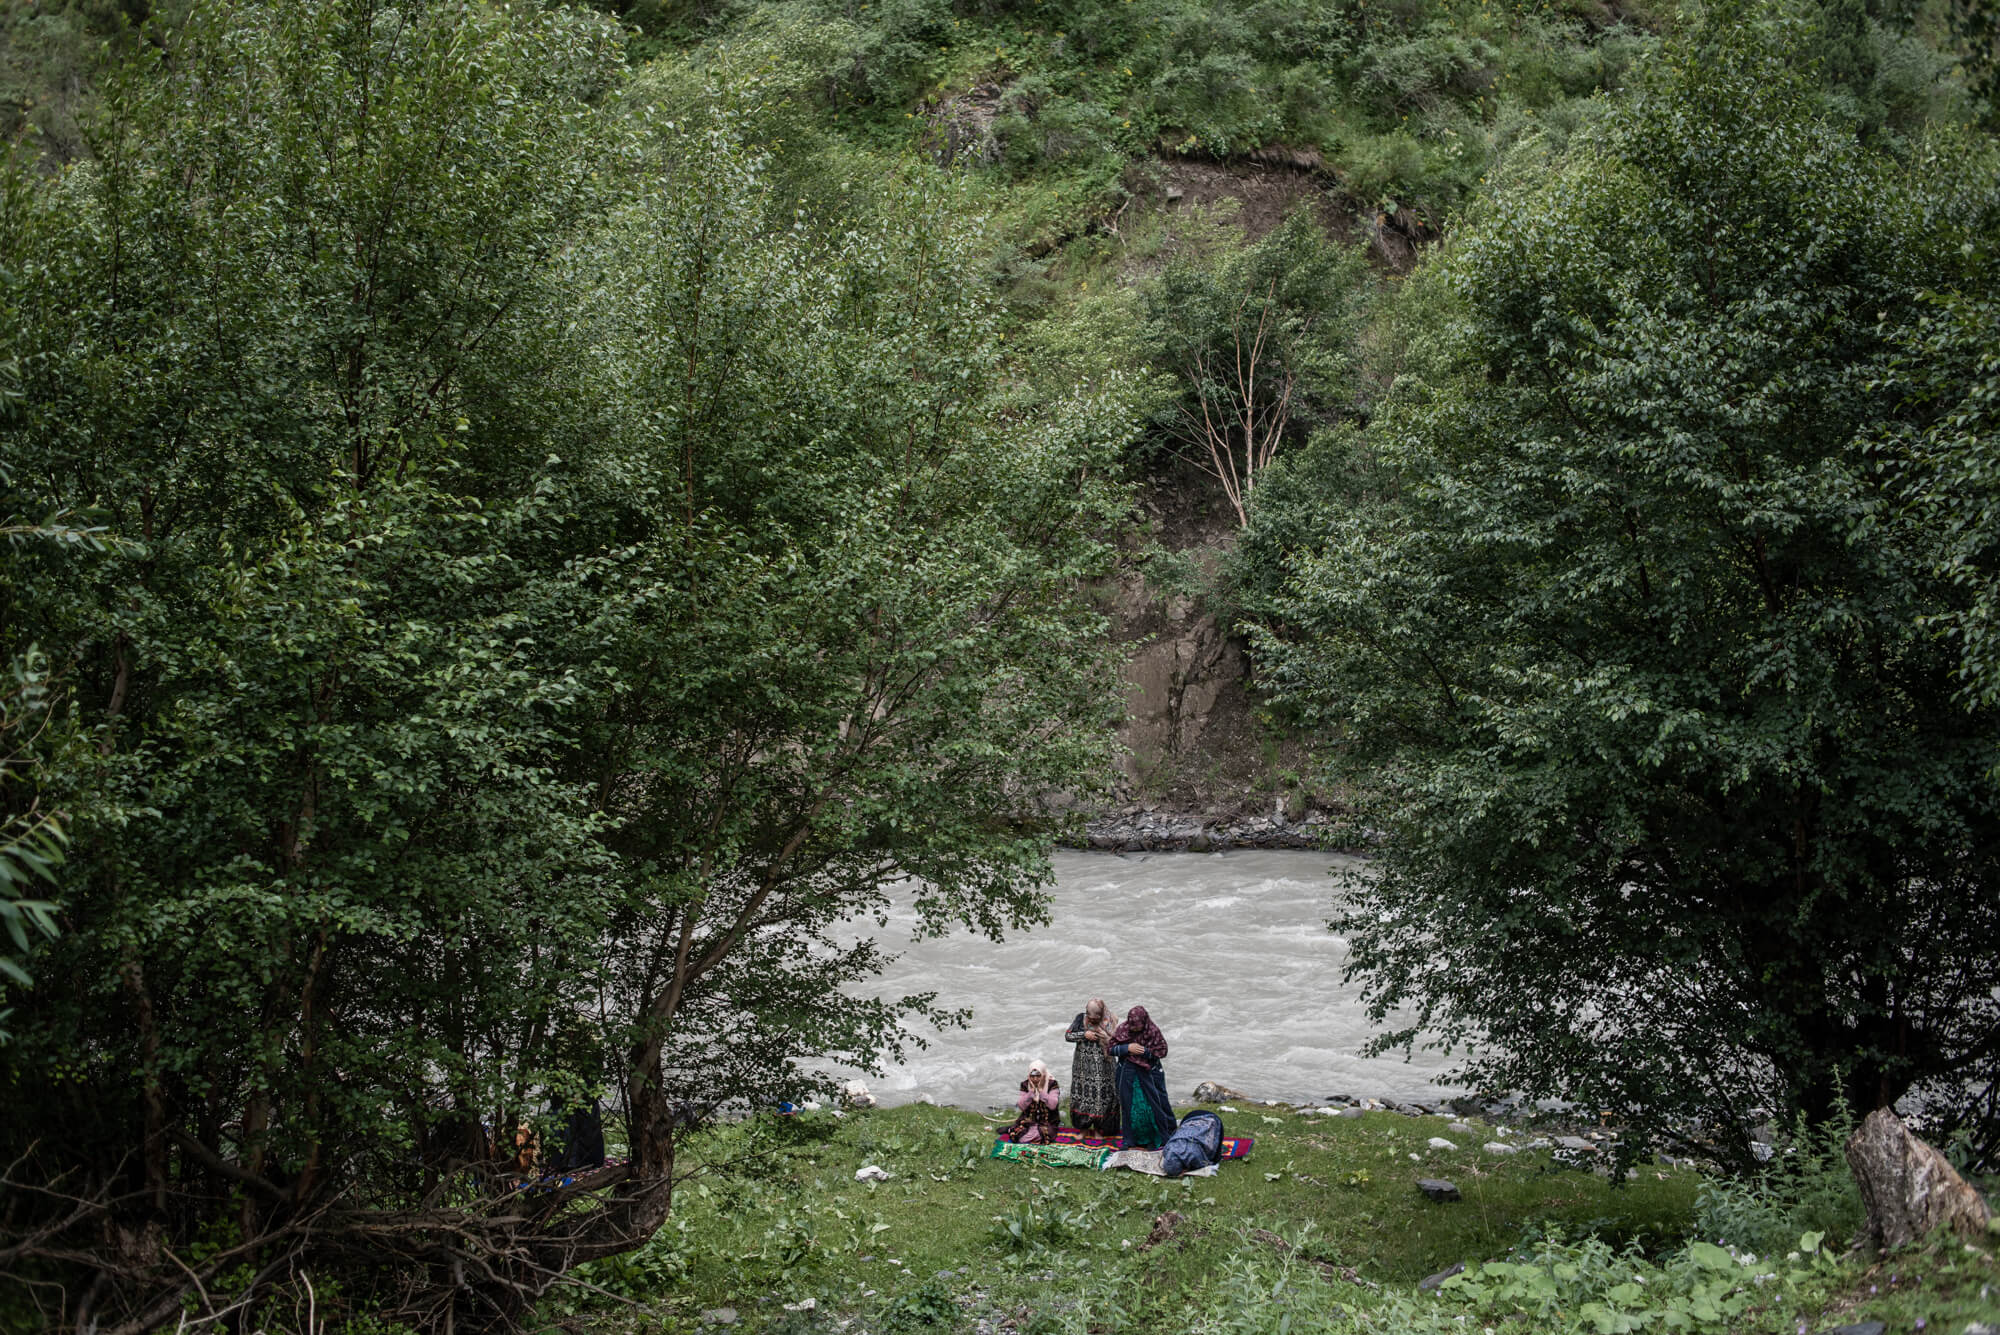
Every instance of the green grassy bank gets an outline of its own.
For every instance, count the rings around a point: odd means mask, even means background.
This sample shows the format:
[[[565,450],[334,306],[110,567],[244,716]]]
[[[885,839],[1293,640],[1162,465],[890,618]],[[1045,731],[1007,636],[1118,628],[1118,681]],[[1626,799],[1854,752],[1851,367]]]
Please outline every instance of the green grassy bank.
[[[1643,1165],[1622,1184],[1535,1150],[1500,1156],[1480,1147],[1507,1135],[1475,1123],[1472,1136],[1448,1131],[1449,1118],[1304,1116],[1287,1108],[1246,1108],[1225,1117],[1231,1133],[1256,1136],[1255,1152],[1211,1177],[1164,1181],[1129,1172],[1035,1167],[987,1158],[994,1123],[965,1112],[919,1105],[846,1116],[762,1117],[697,1137],[671,1222],[644,1251],[585,1269],[600,1289],[543,1314],[567,1329],[687,1331],[709,1326],[781,1331],[1152,1332],[1468,1331],[1816,1331],[1840,1321],[1885,1318],[1893,1331],[1959,1331],[2000,1311],[2000,1271],[1992,1252],[1939,1238],[1924,1252],[1883,1259],[1831,1250],[1846,1240],[1830,1232],[1818,1248],[1744,1262],[1701,1239],[1698,1229],[1788,1237],[1801,1208],[1853,1220],[1850,1200],[1810,1198],[1841,1180],[1820,1160],[1762,1192],[1714,1191],[1694,1169]],[[1437,1205],[1416,1191],[1418,1176],[1450,1178],[1464,1199]],[[1419,1280],[1462,1261],[1475,1272],[1434,1294],[1419,1291]],[[887,1182],[857,1183],[854,1170],[872,1162],[892,1174]]]

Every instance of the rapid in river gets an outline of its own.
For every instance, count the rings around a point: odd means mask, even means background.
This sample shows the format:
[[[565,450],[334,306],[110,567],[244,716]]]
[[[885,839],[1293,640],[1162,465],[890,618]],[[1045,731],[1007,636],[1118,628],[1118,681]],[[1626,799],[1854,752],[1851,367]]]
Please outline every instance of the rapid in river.
[[[893,916],[881,939],[902,954],[870,991],[887,998],[935,989],[940,1006],[973,1010],[968,1029],[921,1033],[931,1044],[867,1083],[885,1103],[903,1103],[925,1094],[938,1103],[982,1110],[1010,1101],[1031,1060],[1045,1059],[1059,1082],[1068,1083],[1071,1053],[1061,1034],[1090,996],[1103,996],[1117,1012],[1142,1003],[1172,1044],[1166,1068],[1168,1089],[1178,1103],[1201,1081],[1215,1081],[1263,1099],[1302,1101],[1343,1094],[1412,1100],[1437,1098],[1454,1090],[1432,1082],[1452,1063],[1436,1051],[1363,1058],[1359,1051],[1374,1031],[1359,1002],[1360,984],[1340,981],[1347,943],[1326,927],[1336,902],[1332,868],[1358,860],[1323,853],[1235,851],[1224,854],[1110,854],[1058,852],[1051,923],[996,943],[967,933],[912,943],[913,914]]]

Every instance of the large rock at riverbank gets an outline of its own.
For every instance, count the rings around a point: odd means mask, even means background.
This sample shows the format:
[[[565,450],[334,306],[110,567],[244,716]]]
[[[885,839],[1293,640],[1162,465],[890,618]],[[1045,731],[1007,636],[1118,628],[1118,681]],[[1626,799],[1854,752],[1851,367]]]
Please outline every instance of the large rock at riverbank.
[[[1988,1205],[1937,1150],[1913,1136],[1892,1110],[1879,1109],[1871,1113],[1845,1145],[1846,1156],[1867,1207],[1871,1240],[1883,1250],[1915,1242],[1940,1226],[1950,1227],[1968,1237],[1982,1235],[1992,1214]]]

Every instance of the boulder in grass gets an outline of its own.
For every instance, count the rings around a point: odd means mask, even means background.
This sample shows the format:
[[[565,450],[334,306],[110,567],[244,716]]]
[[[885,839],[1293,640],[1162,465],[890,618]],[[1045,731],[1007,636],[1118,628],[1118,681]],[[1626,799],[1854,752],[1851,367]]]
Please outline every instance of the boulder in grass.
[[[1879,1109],[1870,1113],[1845,1146],[1846,1157],[1867,1208],[1870,1239],[1878,1248],[1889,1249],[1916,1242],[1938,1227],[1949,1227],[1967,1237],[1982,1235],[1993,1215],[1989,1206],[1938,1151],[1914,1136],[1891,1109]]]
[[[1462,1199],[1459,1189],[1451,1182],[1439,1179],[1418,1179],[1417,1188],[1429,1199],[1435,1202],[1454,1202]]]
[[[1419,1284],[1420,1291],[1437,1292],[1446,1280],[1454,1276],[1464,1273],[1466,1268],[1464,1262],[1458,1262],[1445,1270],[1426,1277]]]

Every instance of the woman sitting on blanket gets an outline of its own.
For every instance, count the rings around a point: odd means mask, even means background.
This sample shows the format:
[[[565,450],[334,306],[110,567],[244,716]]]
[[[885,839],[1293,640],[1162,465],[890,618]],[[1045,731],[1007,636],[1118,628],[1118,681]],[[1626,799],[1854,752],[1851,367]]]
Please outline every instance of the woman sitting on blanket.
[[[1121,1130],[1124,1148],[1160,1149],[1178,1125],[1167,1096],[1162,1067],[1168,1048],[1167,1040],[1142,1006],[1134,1006],[1112,1035],[1108,1051],[1118,1058],[1117,1091],[1123,1114]]]
[[[1017,1098],[1018,1117],[1001,1135],[1002,1139],[1024,1144],[1049,1144],[1054,1142],[1059,1125],[1057,1113],[1060,1097],[1060,1086],[1050,1078],[1045,1062],[1035,1061],[1030,1066],[1028,1076],[1020,1085],[1020,1092]]]
[[[1115,1135],[1119,1131],[1120,1115],[1116,1089],[1116,1061],[1110,1054],[1110,1040],[1117,1023],[1103,999],[1092,999],[1073,1021],[1063,1038],[1075,1046],[1069,1098],[1070,1125],[1088,1134]]]

